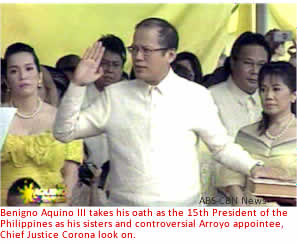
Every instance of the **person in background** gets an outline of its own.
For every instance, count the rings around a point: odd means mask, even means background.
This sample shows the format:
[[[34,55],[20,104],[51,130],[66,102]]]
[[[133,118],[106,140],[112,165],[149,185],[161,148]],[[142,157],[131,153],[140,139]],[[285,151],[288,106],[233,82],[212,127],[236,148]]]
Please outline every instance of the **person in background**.
[[[185,67],[190,71],[191,75],[189,80],[193,81],[199,84],[203,83],[202,82],[202,75],[203,77],[202,68],[200,62],[196,55],[190,52],[181,52],[177,54],[176,58],[172,64],[172,65],[177,64],[183,65]]]
[[[104,72],[104,75],[93,83],[88,85],[82,106],[82,110],[87,108],[91,106],[96,100],[100,95],[100,94],[106,87],[114,84],[121,81],[123,77],[123,73],[124,65],[126,61],[126,49],[124,44],[122,40],[118,37],[114,35],[110,34],[101,37],[97,42],[102,42],[102,44],[105,49],[101,64]],[[109,153],[108,148],[107,137],[105,133],[104,133],[99,136],[91,137],[85,139],[84,141],[88,151],[88,156],[85,162],[88,165],[95,165],[99,171],[101,169],[101,177],[103,180],[100,187],[104,189],[105,181],[107,177],[109,170]],[[91,190],[85,185],[81,185],[81,188],[74,190],[79,190],[80,192]],[[99,182],[92,181],[92,184],[96,184],[98,188]],[[78,202],[77,205],[81,205],[78,203],[84,199],[77,198]],[[93,185],[90,189],[94,189]],[[99,194],[98,197],[99,198],[102,194]],[[93,196],[96,194],[90,194]],[[88,204],[88,201],[85,202]]]
[[[1,88],[0,93],[1,99],[1,103],[6,103],[4,102],[9,101],[9,92],[10,92],[8,88],[7,87],[5,75],[4,68],[5,66],[4,61],[1,57]]]
[[[171,66],[174,72],[180,76],[190,81],[192,81],[191,79],[193,78],[192,73],[190,70],[183,65],[177,63],[173,63]]]
[[[226,57],[224,62],[223,65],[215,69],[213,73],[208,74],[204,76],[203,75],[202,81],[203,79],[202,83],[204,87],[209,88],[215,85],[226,81],[228,78],[231,72],[230,67],[230,56]]]
[[[235,141],[242,146],[255,158],[264,162],[266,167],[270,167],[275,168],[278,175],[284,180],[294,180],[296,183],[296,68],[288,62],[279,61],[266,64],[261,68],[258,79],[259,83],[260,93],[263,110],[263,117],[261,121],[252,124],[240,129]],[[222,177],[221,184],[233,198],[241,199],[244,195],[253,198],[246,190],[246,177],[234,171],[227,171],[223,169],[219,172]],[[277,198],[279,199],[270,199],[278,202],[279,204],[296,206],[296,199]],[[245,205],[240,200],[237,205]]]
[[[261,118],[261,113],[262,109],[259,95],[258,84],[258,74],[260,69],[265,63],[270,62],[271,54],[268,44],[260,33],[245,32],[236,39],[231,49],[230,66],[230,72],[227,81],[210,87],[209,89],[218,108],[220,117],[230,136],[234,138],[240,128],[249,124],[255,122]]]
[[[57,60],[56,65],[55,67],[63,72],[64,72],[70,82],[71,78],[72,80],[73,74],[73,73],[76,67],[80,60],[80,57],[77,55],[73,54],[69,54],[62,57]]]
[[[59,105],[60,101],[62,98],[69,84],[69,80],[65,73],[61,70],[47,65],[41,65],[41,68],[44,72],[44,78],[48,83],[53,84],[55,85],[57,93],[57,105]]]
[[[215,68],[223,67],[226,59],[227,57],[227,55],[223,53],[219,56],[219,58],[217,63],[217,67]]]
[[[40,66],[41,70],[42,77],[39,84],[38,85],[38,91],[39,95],[43,101],[56,107],[58,106],[59,101],[59,97],[57,88],[49,72],[45,66],[42,65]]]
[[[294,40],[292,41],[293,45],[288,48],[288,52],[290,56],[289,62],[295,67],[296,67],[296,41]]]
[[[282,32],[278,29],[272,29],[265,34],[265,38],[269,45],[271,50],[272,56],[271,60],[273,61],[277,61],[282,57],[285,55],[285,42],[283,41],[279,41],[275,40],[275,34],[279,32]]]
[[[217,106],[220,118],[227,131],[229,136],[234,140],[240,128],[260,120],[262,110],[258,87],[258,74],[261,67],[266,63],[270,61],[271,55],[268,44],[265,40],[264,36],[258,33],[245,32],[236,39],[231,49],[230,66],[231,72],[227,80],[211,87],[209,89]],[[216,184],[220,190],[221,180],[225,180],[221,174],[216,174]],[[217,164],[213,164],[217,172],[222,166]]]
[[[14,43],[7,48],[4,56],[5,62],[4,73],[10,93],[10,99],[8,104],[3,104],[6,106],[16,107],[17,111],[12,122],[1,153],[1,205],[5,205],[9,187],[18,179],[30,177],[35,181],[44,189],[55,188],[57,184],[65,184],[67,195],[67,204],[71,204],[71,196],[73,187],[77,181],[77,173],[78,165],[82,162],[83,154],[83,146],[82,141],[76,140],[70,143],[61,143],[54,138],[52,132],[53,124],[55,120],[56,112],[55,107],[42,101],[38,94],[38,87],[41,77],[41,70],[38,57],[32,47],[23,43]]]

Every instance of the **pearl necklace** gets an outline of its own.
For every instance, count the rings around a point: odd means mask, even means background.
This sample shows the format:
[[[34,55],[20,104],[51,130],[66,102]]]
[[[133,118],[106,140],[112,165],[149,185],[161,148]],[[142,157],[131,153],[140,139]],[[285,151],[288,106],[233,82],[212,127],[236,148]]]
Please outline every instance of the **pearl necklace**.
[[[16,115],[24,119],[28,119],[33,118],[38,114],[36,113],[39,113],[42,107],[43,103],[39,97],[38,99],[38,104],[36,109],[32,114],[26,115],[23,114],[18,111],[17,110]],[[13,103],[11,99],[11,106],[16,107]]]
[[[268,130],[265,131],[265,135],[268,139],[275,140],[279,139],[288,129],[293,121],[294,121],[295,117],[293,114],[290,120],[289,120],[287,124],[281,131],[278,135],[274,136],[270,134]]]

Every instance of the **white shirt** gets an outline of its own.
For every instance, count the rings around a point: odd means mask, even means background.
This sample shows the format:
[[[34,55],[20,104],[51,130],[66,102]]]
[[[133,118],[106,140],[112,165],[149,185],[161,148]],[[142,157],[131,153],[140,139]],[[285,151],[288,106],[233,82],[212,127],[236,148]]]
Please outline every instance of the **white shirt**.
[[[219,111],[219,115],[223,124],[227,130],[229,137],[230,135],[234,141],[237,134],[241,128],[258,121],[261,119],[261,115],[262,109],[260,98],[258,90],[254,93],[250,95],[240,89],[234,82],[231,75],[230,75],[226,81],[213,86],[209,89],[217,106]],[[216,166],[216,185],[220,187],[226,184],[222,182],[232,181],[232,179],[227,179],[225,175],[230,174],[231,170],[227,168],[217,164]]]
[[[258,121],[261,119],[262,106],[261,105],[260,98],[258,90],[254,93],[250,95],[240,89],[234,82],[230,75],[226,82],[223,82],[209,88],[212,96],[217,106],[219,111],[219,115],[223,124],[227,130],[228,133],[234,140],[240,128],[248,125]]]
[[[200,190],[199,169],[199,164],[196,150],[199,136],[206,142],[217,160],[245,174],[249,174],[250,170],[256,163],[241,147],[231,142],[218,116],[216,107],[208,90],[194,82],[190,82],[176,75],[171,69],[167,76],[150,92],[152,87],[142,80],[124,81],[112,85],[106,88],[94,104],[86,110],[79,112],[86,88],[71,84],[64,96],[58,110],[54,132],[57,139],[66,142],[74,139],[97,135],[106,132],[110,153],[110,205],[158,206],[181,205],[192,205],[194,199],[198,200]]]
[[[104,163],[109,160],[108,146],[107,143],[107,137],[105,133],[101,134],[102,135],[86,138],[84,141],[87,146],[89,153],[88,161],[95,163],[98,168],[100,168],[103,164]],[[93,104],[97,99],[100,94],[100,93],[93,82],[92,84],[88,85],[86,91],[82,106],[81,105],[81,110],[83,110],[87,108]]]

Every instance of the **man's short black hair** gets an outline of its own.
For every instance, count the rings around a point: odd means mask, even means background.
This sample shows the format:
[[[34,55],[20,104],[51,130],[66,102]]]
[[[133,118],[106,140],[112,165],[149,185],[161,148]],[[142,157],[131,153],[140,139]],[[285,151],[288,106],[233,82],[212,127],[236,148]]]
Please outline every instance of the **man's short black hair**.
[[[271,50],[268,43],[263,35],[259,33],[245,32],[244,32],[237,38],[232,47],[231,54],[231,58],[235,60],[238,58],[238,54],[239,54],[242,47],[249,45],[256,45],[261,46],[265,49],[267,53],[268,59],[267,61],[270,62],[271,58]]]
[[[114,35],[110,34],[106,35],[103,35],[98,41],[102,42],[102,45],[106,48],[104,49],[117,54],[121,57],[123,64],[123,66],[126,61],[126,49],[124,44],[122,40],[118,37]]]
[[[174,49],[177,50],[178,48],[178,44],[179,40],[177,31],[175,27],[167,21],[163,19],[157,18],[148,18],[141,21],[141,22],[136,25],[135,29],[142,28],[142,27],[149,28],[159,28],[159,43],[162,48]]]

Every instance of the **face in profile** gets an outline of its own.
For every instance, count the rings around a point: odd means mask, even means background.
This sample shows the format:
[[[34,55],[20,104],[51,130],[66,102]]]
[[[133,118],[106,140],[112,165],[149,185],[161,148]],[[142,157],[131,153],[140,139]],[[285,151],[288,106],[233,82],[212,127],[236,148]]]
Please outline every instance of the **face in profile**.
[[[33,57],[30,53],[26,52],[20,52],[12,55],[8,57],[7,64],[7,84],[11,90],[11,94],[14,94],[20,96],[26,96],[31,95],[37,92],[38,82],[40,78],[40,74],[34,61]]]
[[[232,58],[231,63],[232,77],[237,86],[246,93],[251,94],[255,92],[258,87],[258,74],[260,69],[268,60],[268,55],[264,47],[257,45],[248,45],[241,47],[240,51],[236,59]]]
[[[131,54],[132,54],[133,69],[135,73],[136,78],[143,80],[150,84],[157,84],[163,79],[164,79],[168,72],[170,67],[170,63],[175,59],[175,51],[171,50],[157,50],[155,49],[167,48],[159,44],[159,28],[153,28],[141,27],[136,29],[133,40],[133,44],[131,45],[134,49]]]
[[[106,86],[120,81],[122,76],[123,70],[123,61],[120,55],[116,53],[112,52],[108,50],[105,50],[104,55],[101,62],[101,65],[103,69],[104,73],[103,77],[102,77],[98,80],[98,84],[100,83],[101,85],[105,87]]]
[[[296,101],[296,93],[290,90],[288,86],[284,82],[283,77],[276,75],[266,75],[262,81],[260,89],[260,93],[263,109],[265,113],[271,116],[280,116],[285,115],[291,113],[291,104]]]

